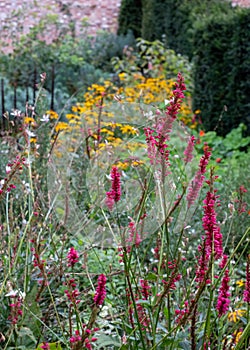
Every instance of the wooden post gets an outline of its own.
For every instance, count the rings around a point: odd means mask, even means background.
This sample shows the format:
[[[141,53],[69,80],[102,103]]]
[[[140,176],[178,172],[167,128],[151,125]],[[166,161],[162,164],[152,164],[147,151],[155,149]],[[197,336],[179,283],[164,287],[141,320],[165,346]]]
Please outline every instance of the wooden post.
[[[52,67],[51,76],[52,81],[51,84],[51,100],[50,109],[53,110],[54,110],[54,98],[55,82],[55,66],[53,63]]]
[[[4,132],[5,128],[5,119],[4,115],[5,111],[5,105],[4,90],[4,80],[2,77],[1,82],[1,97],[2,113],[2,129]]]
[[[17,82],[14,82],[14,93],[13,108],[16,109],[17,109]]]
[[[33,104],[35,104],[36,98],[36,77],[37,73],[36,71],[36,67],[34,68],[33,83]]]
[[[26,88],[26,103],[28,103],[29,99],[29,87],[27,83]]]

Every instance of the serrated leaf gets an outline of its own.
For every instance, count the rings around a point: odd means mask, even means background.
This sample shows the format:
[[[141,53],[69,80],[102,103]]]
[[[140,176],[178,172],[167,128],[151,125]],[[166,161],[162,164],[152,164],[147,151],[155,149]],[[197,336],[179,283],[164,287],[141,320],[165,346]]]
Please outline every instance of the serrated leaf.
[[[157,281],[157,275],[151,272],[149,273],[148,274],[146,278],[147,281]]]

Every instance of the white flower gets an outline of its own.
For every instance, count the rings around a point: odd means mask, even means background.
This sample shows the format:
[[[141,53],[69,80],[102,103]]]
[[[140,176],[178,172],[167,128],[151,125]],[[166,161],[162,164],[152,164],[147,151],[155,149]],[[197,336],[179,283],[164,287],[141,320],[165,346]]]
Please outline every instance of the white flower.
[[[30,130],[26,129],[26,132],[29,137],[35,137],[36,135],[32,132]]]
[[[151,120],[152,119],[155,117],[153,113],[154,112],[150,110],[149,112],[145,112],[143,113],[145,117]]]
[[[46,124],[49,120],[50,115],[48,114],[44,114],[42,118],[39,120],[42,122],[46,122]]]
[[[5,297],[16,297],[18,296],[22,298],[23,299],[25,299],[26,294],[20,290],[11,290],[10,292],[5,295]]]
[[[11,167],[7,165],[6,168],[6,174],[9,174],[11,170]]]
[[[11,110],[14,112],[10,113],[12,115],[16,117],[21,117],[21,111],[20,111],[16,109]]]

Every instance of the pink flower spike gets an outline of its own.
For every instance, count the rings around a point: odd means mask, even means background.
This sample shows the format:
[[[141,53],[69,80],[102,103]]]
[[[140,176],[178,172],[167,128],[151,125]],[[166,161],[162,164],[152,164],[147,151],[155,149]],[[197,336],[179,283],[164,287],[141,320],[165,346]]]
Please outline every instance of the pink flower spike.
[[[206,233],[205,248],[209,256],[214,250],[215,258],[216,260],[222,257],[223,253],[222,235],[220,231],[220,228],[217,222],[215,208],[216,204],[216,200],[217,198],[214,193],[209,192],[208,191],[205,199],[204,202],[204,215],[202,220],[203,222],[203,227]]]
[[[74,249],[74,247],[71,247],[69,251],[67,256],[68,262],[68,266],[69,266],[73,267],[79,260],[79,255],[77,251],[77,250]]]
[[[205,179],[204,175],[206,171],[206,168],[208,164],[211,154],[209,148],[206,143],[204,146],[204,155],[200,158],[199,168],[187,191],[188,191],[187,196],[188,207],[190,207],[194,203],[198,196],[201,188]]]
[[[111,170],[110,177],[111,175],[111,190],[107,192],[106,193],[106,198],[105,202],[108,208],[111,210],[113,209],[113,205],[121,199],[121,183],[120,178],[121,176],[116,166],[113,166]]]
[[[248,256],[246,272],[246,280],[243,300],[248,303],[250,304],[250,253]]]
[[[103,303],[106,296],[106,276],[103,274],[101,274],[98,278],[98,284],[94,298],[95,305],[97,306],[101,306]]]
[[[222,280],[221,287],[220,287],[218,299],[216,308],[218,312],[218,316],[220,317],[228,311],[230,302],[229,295],[230,297],[229,288],[229,283],[230,279],[229,276],[229,272],[227,268],[225,271],[225,274]]]
[[[195,141],[195,137],[193,136],[192,135],[189,139],[186,149],[184,151],[185,159],[184,157],[184,162],[187,163],[191,162],[193,158],[193,152],[192,154],[194,147]]]

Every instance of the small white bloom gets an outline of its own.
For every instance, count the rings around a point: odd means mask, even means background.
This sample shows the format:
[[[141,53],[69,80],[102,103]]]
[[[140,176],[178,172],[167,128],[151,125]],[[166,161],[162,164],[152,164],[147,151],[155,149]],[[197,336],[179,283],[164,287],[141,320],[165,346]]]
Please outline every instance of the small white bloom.
[[[21,117],[21,111],[20,111],[16,109],[11,110],[14,112],[10,113],[12,115],[16,117]]]
[[[150,120],[154,118],[154,116],[153,111],[148,111],[150,112],[144,112],[144,116],[149,119],[150,119]]]
[[[40,121],[43,122],[47,123],[49,120],[50,115],[48,114],[44,114],[42,118],[41,117]]]
[[[16,297],[18,296],[22,298],[23,299],[25,299],[26,294],[20,290],[12,290],[4,296],[9,297]]]
[[[26,129],[26,132],[29,137],[35,137],[36,135],[32,132],[30,130]]]
[[[11,167],[7,165],[6,168],[6,174],[9,174],[11,170]]]

